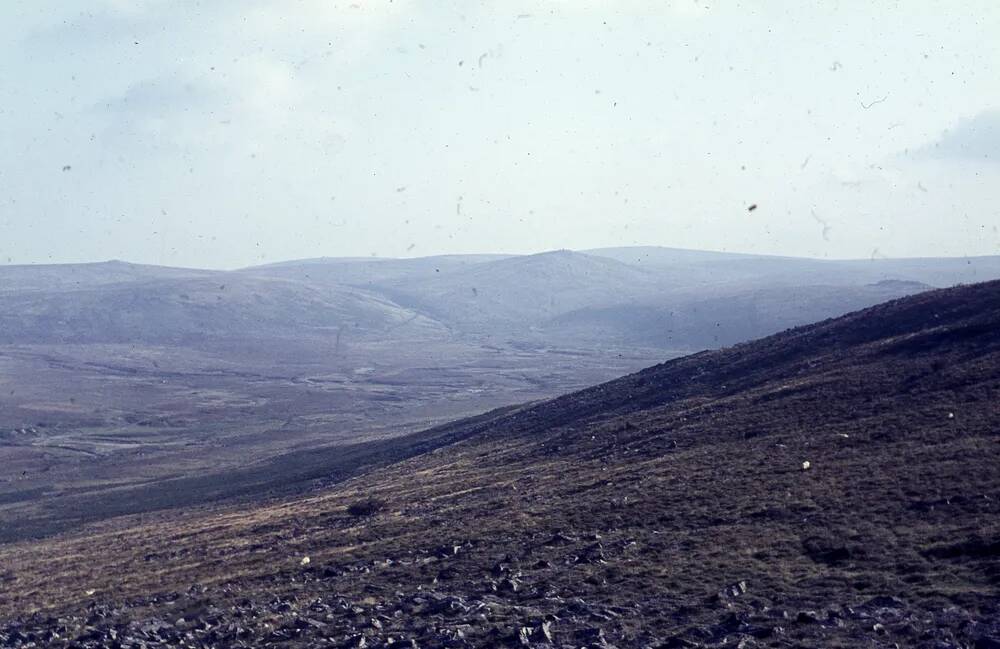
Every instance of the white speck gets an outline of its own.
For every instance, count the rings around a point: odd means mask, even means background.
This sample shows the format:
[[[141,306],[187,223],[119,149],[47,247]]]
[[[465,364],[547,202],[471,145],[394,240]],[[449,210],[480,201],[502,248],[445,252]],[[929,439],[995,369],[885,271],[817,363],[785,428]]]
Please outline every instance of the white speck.
[[[808,461],[804,461],[802,464],[802,470],[804,471],[810,469],[811,465],[812,464]]]
[[[311,562],[311,558],[307,556],[302,558],[300,563],[302,566],[306,566],[310,564]]]

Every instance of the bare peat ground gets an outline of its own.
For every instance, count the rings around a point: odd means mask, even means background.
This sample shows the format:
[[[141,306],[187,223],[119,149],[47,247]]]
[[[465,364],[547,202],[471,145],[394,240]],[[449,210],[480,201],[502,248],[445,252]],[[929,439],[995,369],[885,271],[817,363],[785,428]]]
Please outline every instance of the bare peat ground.
[[[306,497],[239,507],[184,510],[110,520],[75,534],[0,549],[0,647],[461,647],[472,646],[659,647],[997,647],[1000,638],[1000,282],[927,293],[736,347],[689,356],[572,395],[423,433],[449,443]]]

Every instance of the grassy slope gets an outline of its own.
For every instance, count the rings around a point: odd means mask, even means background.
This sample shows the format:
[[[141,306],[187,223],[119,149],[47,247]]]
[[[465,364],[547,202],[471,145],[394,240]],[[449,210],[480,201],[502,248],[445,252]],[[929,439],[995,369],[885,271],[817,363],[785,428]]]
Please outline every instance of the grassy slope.
[[[63,614],[131,599],[130,610],[101,609],[115,622],[240,610],[256,646],[302,646],[313,637],[342,639],[362,628],[359,618],[384,616],[383,630],[368,629],[369,644],[380,645],[390,634],[433,644],[459,627],[473,645],[514,638],[523,624],[536,629],[546,615],[555,616],[555,641],[582,647],[599,627],[607,640],[621,646],[655,645],[669,638],[718,647],[743,635],[772,646],[932,646],[937,642],[972,642],[997,617],[1000,580],[1000,437],[1000,283],[928,293],[730,349],[686,357],[613,382],[500,417],[455,444],[363,475],[315,496],[244,509],[190,511],[114,521],[74,536],[0,548],[0,610],[11,616],[39,608]],[[326,610],[319,626],[275,638],[274,628],[291,628],[317,597],[349,603]],[[427,592],[455,595],[475,607],[453,615],[419,611]],[[389,503],[376,517],[360,520],[345,512],[349,503],[375,494]],[[743,579],[749,592],[737,597],[712,595]],[[504,578],[519,570],[517,592],[504,591]],[[897,602],[862,604],[875,596],[895,596]],[[279,613],[265,607],[270,601],[284,602]],[[150,593],[173,593],[154,602]]]

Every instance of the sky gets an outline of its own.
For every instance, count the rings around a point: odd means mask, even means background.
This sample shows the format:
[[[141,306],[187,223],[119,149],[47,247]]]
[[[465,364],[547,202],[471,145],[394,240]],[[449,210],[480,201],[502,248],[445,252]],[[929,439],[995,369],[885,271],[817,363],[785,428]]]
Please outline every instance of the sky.
[[[220,269],[317,256],[412,256],[646,245],[833,258],[1000,255],[1000,5],[992,1],[777,0],[766,2],[595,0],[268,0],[3,0],[0,14],[0,264],[117,260]]]

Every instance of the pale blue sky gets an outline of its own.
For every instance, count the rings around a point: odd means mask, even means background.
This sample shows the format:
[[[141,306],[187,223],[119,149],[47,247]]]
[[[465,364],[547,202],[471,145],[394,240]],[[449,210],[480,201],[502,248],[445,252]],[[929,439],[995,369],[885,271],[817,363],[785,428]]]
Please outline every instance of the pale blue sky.
[[[226,268],[300,257],[351,255],[408,256],[464,252],[530,252],[556,248],[651,245],[832,257],[1000,254],[1000,10],[994,2],[640,2],[633,0],[506,0],[502,2],[259,0],[5,0],[0,15],[0,263],[63,262],[119,258],[139,262]]]

